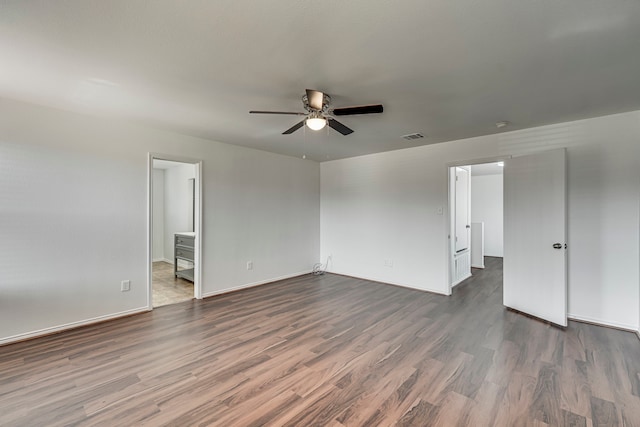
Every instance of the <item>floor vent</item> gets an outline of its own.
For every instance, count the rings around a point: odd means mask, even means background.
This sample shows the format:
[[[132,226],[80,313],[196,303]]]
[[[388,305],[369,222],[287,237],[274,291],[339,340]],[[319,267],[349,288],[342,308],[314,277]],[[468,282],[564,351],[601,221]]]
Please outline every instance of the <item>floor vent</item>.
[[[406,140],[413,140],[423,138],[425,136],[420,133],[414,133],[412,134],[403,135],[402,138]]]

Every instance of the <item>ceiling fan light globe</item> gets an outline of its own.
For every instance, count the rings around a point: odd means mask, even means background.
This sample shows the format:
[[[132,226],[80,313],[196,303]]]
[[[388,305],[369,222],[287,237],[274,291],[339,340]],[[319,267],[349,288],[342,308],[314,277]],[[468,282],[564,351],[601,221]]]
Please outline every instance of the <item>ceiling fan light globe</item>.
[[[317,118],[308,118],[306,121],[306,126],[315,131],[323,129],[326,125],[327,123],[325,118],[321,118],[315,117]]]

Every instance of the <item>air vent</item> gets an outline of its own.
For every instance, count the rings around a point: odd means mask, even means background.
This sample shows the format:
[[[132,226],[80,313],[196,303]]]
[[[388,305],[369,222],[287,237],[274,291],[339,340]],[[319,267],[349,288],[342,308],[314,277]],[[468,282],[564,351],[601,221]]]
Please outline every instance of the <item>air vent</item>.
[[[421,133],[415,133],[411,134],[403,135],[402,138],[406,140],[412,140],[424,138],[424,134],[423,136]]]

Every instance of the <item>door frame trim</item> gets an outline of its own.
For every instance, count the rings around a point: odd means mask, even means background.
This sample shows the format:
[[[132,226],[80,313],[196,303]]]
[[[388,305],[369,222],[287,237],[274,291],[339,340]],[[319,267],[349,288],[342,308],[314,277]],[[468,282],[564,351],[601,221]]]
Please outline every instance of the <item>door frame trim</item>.
[[[446,295],[452,295],[452,289],[455,285],[453,282],[453,273],[452,269],[454,260],[453,257],[451,233],[452,227],[452,215],[451,208],[453,201],[451,191],[451,168],[463,166],[470,166],[479,164],[492,163],[508,160],[515,156],[512,155],[500,155],[490,157],[453,161],[445,164],[446,184],[447,185],[446,192],[447,196],[445,228],[445,258],[447,261],[447,269],[445,289],[447,290]]]
[[[202,299],[202,240],[203,202],[203,188],[202,177],[203,161],[199,159],[160,153],[148,152],[147,195],[147,306],[148,310],[153,310],[152,291],[152,269],[153,257],[152,253],[153,245],[153,226],[152,222],[153,206],[153,160],[163,160],[191,164],[195,165],[196,206],[194,210],[195,215],[194,226],[194,231],[196,235],[194,249],[194,257],[195,263],[194,270],[194,298],[198,299]]]

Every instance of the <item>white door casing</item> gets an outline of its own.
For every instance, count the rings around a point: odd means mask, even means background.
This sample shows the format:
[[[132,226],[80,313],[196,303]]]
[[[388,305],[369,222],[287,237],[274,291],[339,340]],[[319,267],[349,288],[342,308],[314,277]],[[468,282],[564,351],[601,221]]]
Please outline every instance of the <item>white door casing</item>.
[[[509,159],[505,161],[504,174],[504,305],[508,307],[562,326],[567,326],[566,223],[566,149],[558,149]]]
[[[202,160],[195,159],[179,156],[156,153],[148,153],[148,203],[147,210],[148,230],[147,261],[147,306],[149,310],[153,310],[153,290],[152,283],[153,271],[152,267],[153,259],[152,255],[153,237],[153,195],[154,181],[153,172],[154,160],[163,160],[182,163],[193,164],[195,167],[195,174],[193,194],[194,198],[193,203],[193,230],[196,234],[195,238],[194,255],[195,262],[194,269],[194,298],[199,299],[203,299],[202,282],[202,258],[203,198],[202,167],[203,163]]]

